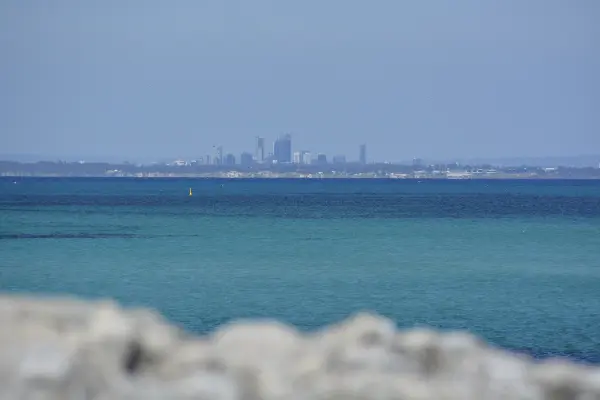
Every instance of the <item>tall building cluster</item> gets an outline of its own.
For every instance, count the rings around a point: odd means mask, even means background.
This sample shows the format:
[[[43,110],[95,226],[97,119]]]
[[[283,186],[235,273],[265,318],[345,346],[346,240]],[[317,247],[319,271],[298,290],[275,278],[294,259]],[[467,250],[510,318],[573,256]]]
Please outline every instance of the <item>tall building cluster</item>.
[[[318,152],[314,158],[310,151],[304,150],[293,151],[292,142],[292,136],[289,134],[283,134],[273,142],[272,151],[268,153],[265,138],[260,136],[255,138],[255,145],[254,152],[244,152],[237,158],[231,153],[225,154],[222,146],[213,146],[213,153],[199,158],[196,162],[205,165],[234,165],[238,163],[244,166],[250,166],[254,164],[287,164],[306,165],[317,164],[319,165],[328,164],[328,159],[326,155]],[[367,149],[366,144],[359,145],[358,160],[362,164],[367,164]],[[344,155],[336,155],[332,157],[332,164],[344,164],[348,161]]]

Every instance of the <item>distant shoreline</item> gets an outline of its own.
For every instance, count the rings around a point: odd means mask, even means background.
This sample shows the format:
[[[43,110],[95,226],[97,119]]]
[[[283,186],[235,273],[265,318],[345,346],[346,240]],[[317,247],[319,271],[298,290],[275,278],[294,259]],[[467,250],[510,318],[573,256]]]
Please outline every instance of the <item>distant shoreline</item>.
[[[520,166],[462,165],[457,164],[435,165],[355,164],[357,163],[301,165],[290,164],[272,165],[198,165],[194,164],[176,165],[138,165],[126,164],[45,162],[28,164],[0,161],[0,176],[13,177],[84,178],[88,177],[101,178],[216,179],[371,179],[410,179],[423,180],[427,179],[446,180],[496,180],[565,179],[600,180],[600,168],[553,166],[548,167]]]
[[[421,181],[425,180],[432,181],[443,181],[486,180],[490,181],[507,180],[562,180],[593,181],[600,180],[600,177],[556,176],[521,176],[517,175],[507,176],[480,176],[458,177],[401,177],[379,176],[368,177],[346,176],[323,176],[319,177],[289,176],[237,176],[205,175],[201,176],[195,175],[146,176],[118,176],[96,175],[22,175],[15,174],[11,175],[7,174],[5,175],[0,175],[0,178],[13,179],[43,178],[50,179],[54,178],[69,179],[120,179],[153,180],[188,179],[206,180],[211,179],[234,180],[389,180]]]

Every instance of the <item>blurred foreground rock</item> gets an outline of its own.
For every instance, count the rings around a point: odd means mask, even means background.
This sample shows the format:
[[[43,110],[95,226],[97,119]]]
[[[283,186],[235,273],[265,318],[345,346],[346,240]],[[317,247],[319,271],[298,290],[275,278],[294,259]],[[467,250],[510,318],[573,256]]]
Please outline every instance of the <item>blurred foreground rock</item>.
[[[42,299],[0,296],[0,399],[199,399],[203,400],[338,399],[436,399],[511,399],[600,400],[600,370],[556,361],[540,363],[490,347],[466,333],[442,333],[426,330],[397,331],[392,321],[374,315],[360,314],[342,323],[311,334],[301,334],[293,328],[273,321],[252,321],[232,323],[205,337],[192,337],[167,323],[155,313],[143,310],[125,310],[110,302],[83,302],[70,299]]]

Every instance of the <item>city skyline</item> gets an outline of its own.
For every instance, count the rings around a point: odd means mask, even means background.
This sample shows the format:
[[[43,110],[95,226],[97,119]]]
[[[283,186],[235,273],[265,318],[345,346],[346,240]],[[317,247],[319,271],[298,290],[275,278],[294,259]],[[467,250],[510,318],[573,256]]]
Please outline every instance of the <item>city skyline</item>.
[[[50,7],[28,2],[0,2],[0,37],[10,38],[0,42],[3,59],[0,71],[0,148],[8,154],[40,154],[54,158],[73,156],[100,159],[110,157],[148,159],[197,156],[217,145],[236,155],[254,149],[253,137],[266,136],[270,144],[278,133],[291,132],[296,149],[355,157],[357,145],[368,140],[371,160],[445,159],[474,157],[559,156],[600,152],[600,115],[596,110],[600,100],[599,55],[596,38],[600,36],[600,3],[587,1],[575,6],[567,2],[461,2],[451,5],[379,0],[376,5],[358,0],[307,1],[282,3],[263,0],[249,2],[181,0],[177,7],[157,0],[126,6],[111,0],[90,8],[74,0],[55,0]]]
[[[236,155],[235,153],[227,151],[222,145],[213,146],[214,151],[212,155],[208,153],[199,157],[192,158],[192,161],[205,165],[234,165],[238,164],[245,165],[266,163],[271,164],[277,163],[282,164],[302,164],[307,165],[317,163],[325,164],[329,162],[336,164],[340,164],[348,162],[357,162],[365,165],[369,162],[367,158],[367,146],[364,142],[358,146],[357,153],[357,158],[347,156],[338,152],[329,156],[325,153],[306,149],[299,150],[293,146],[293,138],[291,134],[286,133],[278,136],[272,143],[272,151],[267,151],[267,147],[268,143],[264,137],[260,136],[255,136],[255,146],[253,150],[247,149]],[[189,157],[176,157],[178,161],[189,160]]]

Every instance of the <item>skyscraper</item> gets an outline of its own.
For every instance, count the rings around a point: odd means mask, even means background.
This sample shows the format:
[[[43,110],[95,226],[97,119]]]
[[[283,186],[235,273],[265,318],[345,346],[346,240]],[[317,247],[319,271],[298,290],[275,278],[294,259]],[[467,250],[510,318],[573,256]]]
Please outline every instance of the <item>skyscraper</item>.
[[[360,147],[359,154],[360,152],[359,157],[360,163],[363,164],[363,165],[367,163],[367,151],[366,144],[361,144]]]
[[[264,162],[265,156],[265,139],[262,137],[256,137],[255,159],[255,160],[260,163]]]
[[[293,163],[296,164],[301,164],[302,162],[302,153],[299,151],[297,151],[293,153]]]
[[[292,150],[291,135],[287,134],[277,139],[274,143],[273,151],[274,155],[274,159],[279,163],[288,163],[292,162]]]
[[[307,151],[303,151],[302,154],[302,163],[306,165],[310,165],[312,161],[311,154],[311,153]]]
[[[215,154],[213,160],[214,164],[217,165],[222,165],[224,160],[223,159],[223,148],[222,146],[218,146],[215,150]]]

